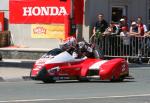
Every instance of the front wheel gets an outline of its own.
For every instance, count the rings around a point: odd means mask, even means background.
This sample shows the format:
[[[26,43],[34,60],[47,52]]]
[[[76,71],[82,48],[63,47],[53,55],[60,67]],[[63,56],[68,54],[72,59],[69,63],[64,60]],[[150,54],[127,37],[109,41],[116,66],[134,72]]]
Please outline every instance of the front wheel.
[[[81,82],[89,82],[89,79],[88,79],[84,77],[78,77],[78,81]]]
[[[116,79],[113,75],[112,78],[109,80],[112,82],[123,82],[124,78],[123,76],[120,77]]]

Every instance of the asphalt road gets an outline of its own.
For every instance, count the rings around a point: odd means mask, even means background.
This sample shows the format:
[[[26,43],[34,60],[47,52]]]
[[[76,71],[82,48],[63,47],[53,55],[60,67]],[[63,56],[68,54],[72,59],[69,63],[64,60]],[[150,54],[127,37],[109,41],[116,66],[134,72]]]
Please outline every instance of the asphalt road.
[[[10,82],[0,82],[0,103],[150,103],[150,67],[138,67],[134,68],[131,68],[130,71],[131,75],[132,75],[136,78],[133,80],[125,80],[124,82],[112,83],[111,83],[107,81],[95,81],[83,83],[81,83],[77,81],[65,81],[59,82],[52,84],[43,84],[42,82],[38,81],[30,81]]]

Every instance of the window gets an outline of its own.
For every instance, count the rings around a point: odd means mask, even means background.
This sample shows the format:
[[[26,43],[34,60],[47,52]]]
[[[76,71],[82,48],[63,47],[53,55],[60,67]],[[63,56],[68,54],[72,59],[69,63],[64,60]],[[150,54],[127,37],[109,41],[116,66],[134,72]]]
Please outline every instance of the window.
[[[111,12],[112,16],[111,14],[111,20],[115,22],[118,22],[121,18],[122,16],[126,16],[126,11],[127,13],[126,8],[128,7],[124,6],[113,6],[112,9],[112,14]]]

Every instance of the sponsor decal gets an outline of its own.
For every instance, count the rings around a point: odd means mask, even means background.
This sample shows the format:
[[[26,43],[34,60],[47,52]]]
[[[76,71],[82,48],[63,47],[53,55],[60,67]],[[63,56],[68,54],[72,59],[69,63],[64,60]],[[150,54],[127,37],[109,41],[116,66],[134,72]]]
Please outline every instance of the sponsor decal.
[[[67,22],[68,19],[69,21],[69,15],[71,15],[71,0],[66,0],[65,2],[61,2],[61,0],[9,0],[9,23],[16,24],[38,24],[36,23],[42,24],[59,23],[63,23]],[[74,18],[74,23],[77,24],[83,24],[83,18],[84,4],[84,0],[74,0],[73,6]]]
[[[51,38],[64,39],[65,37],[65,25],[63,24],[32,24],[31,29],[31,34],[32,32],[31,37],[34,38]]]
[[[37,67],[37,68],[32,69],[36,71],[40,70],[41,69]]]
[[[60,23],[65,23],[68,18],[70,14],[70,0],[68,0],[65,2],[60,2],[60,0],[9,0],[9,13],[10,23],[19,24],[43,24]]]
[[[34,28],[33,31],[34,34],[46,34],[46,29],[43,27],[39,27],[41,26]]]
[[[36,61],[36,65],[42,65],[47,61],[44,59],[40,59]]]
[[[55,67],[53,68],[48,70],[48,72],[50,75],[54,75],[60,71],[60,68],[59,67]]]
[[[69,80],[71,78],[69,77],[62,76],[58,77],[54,77],[54,80]]]
[[[54,7],[56,6],[50,7],[51,6],[47,7],[40,7],[37,6],[33,7],[23,7],[23,16],[56,16],[67,15],[67,11],[66,11],[65,7],[61,6],[63,7]]]
[[[122,67],[122,71],[123,73],[126,69],[126,64],[123,64]]]

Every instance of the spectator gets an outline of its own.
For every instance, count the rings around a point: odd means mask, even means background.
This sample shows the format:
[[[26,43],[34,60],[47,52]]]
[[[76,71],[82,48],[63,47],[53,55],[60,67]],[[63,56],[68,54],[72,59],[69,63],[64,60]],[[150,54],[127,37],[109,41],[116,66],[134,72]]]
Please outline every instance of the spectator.
[[[138,32],[136,36],[138,36],[138,38],[136,38],[135,43],[136,41],[136,45],[135,45],[137,49],[136,50],[137,53],[135,54],[138,54],[139,59],[138,57],[138,63],[142,63],[141,58],[142,54],[143,56],[143,51],[142,51],[145,43],[143,42],[145,41],[143,37],[144,37],[146,32],[147,32],[147,28],[146,25],[143,24],[142,19],[143,18],[139,17],[137,18]]]
[[[123,41],[123,54],[125,55],[129,55],[129,51],[130,51],[132,50],[129,50],[130,44],[130,35],[128,31],[127,27],[122,27],[122,33],[121,31],[120,35]]]
[[[142,18],[140,17],[138,17],[137,23],[140,24],[142,24],[144,29],[144,33],[147,33],[148,31],[147,26],[146,25],[142,23]]]
[[[140,17],[138,17],[137,22],[136,24],[136,21],[132,21],[130,29],[130,34],[136,36],[144,36],[144,34],[148,31],[146,25],[142,23],[142,18]]]
[[[106,52],[109,53],[108,51],[112,51],[112,54],[114,54],[114,50],[111,50],[115,48],[116,49],[115,45],[116,45],[117,42],[115,42],[115,38],[114,35],[118,34],[119,30],[117,26],[116,26],[114,22],[112,22],[108,25],[110,26],[105,30],[104,34],[103,32],[104,36],[105,40],[104,38],[105,43],[104,41],[105,45],[104,43],[104,48],[106,48]]]
[[[106,35],[110,35],[117,34],[119,32],[118,29],[118,28],[113,21],[109,24],[109,27],[107,28],[103,34]]]
[[[123,18],[120,19],[119,28],[119,35],[122,31],[122,27],[126,27],[128,32],[128,25],[127,20],[126,20]]]
[[[130,32],[130,35],[134,36],[138,35],[138,26],[136,22],[137,21],[132,21],[129,32]]]
[[[133,24],[131,23],[135,21],[133,17],[131,17],[129,21],[129,26],[130,26]]]
[[[133,20],[131,24],[129,34],[130,32],[131,37],[131,41],[132,45],[131,44],[132,51],[132,55],[136,55],[138,50],[138,46],[139,48],[138,43],[138,38],[135,36],[139,35],[138,24],[137,25],[136,21]]]
[[[108,22],[107,24],[106,20],[104,20],[104,15],[102,14],[100,14],[96,17],[98,17],[98,20],[95,24],[93,29],[93,33],[92,37],[95,36],[96,36],[97,40],[99,41],[97,45],[100,45],[98,46],[102,45],[103,40],[102,39],[103,37],[102,36],[104,32],[108,26]]]
[[[99,14],[98,16],[98,20],[95,24],[93,29],[93,33],[94,35],[98,32],[103,33],[106,29],[108,27],[108,23],[107,23],[105,19],[104,21],[104,15],[103,14]]]
[[[142,22],[142,18],[140,17],[137,18],[138,30],[138,34],[139,32],[138,36],[144,36],[145,32],[147,32],[147,28],[146,25],[145,26]]]

